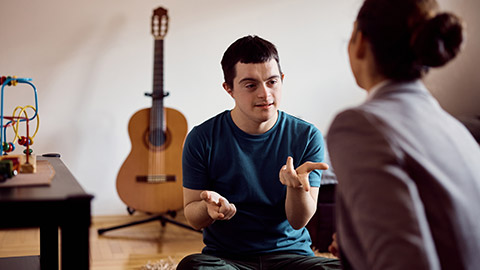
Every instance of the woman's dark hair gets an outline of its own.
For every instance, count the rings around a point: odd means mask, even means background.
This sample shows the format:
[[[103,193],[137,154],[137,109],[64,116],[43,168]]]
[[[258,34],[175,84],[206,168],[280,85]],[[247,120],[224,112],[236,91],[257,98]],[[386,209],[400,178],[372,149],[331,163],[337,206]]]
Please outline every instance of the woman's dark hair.
[[[233,81],[236,75],[236,71],[235,66],[238,62],[246,64],[255,63],[262,63],[270,61],[272,59],[276,60],[281,75],[282,73],[277,50],[275,46],[270,42],[257,36],[248,35],[237,40],[228,47],[223,56],[221,63],[224,75],[224,79],[228,86],[233,89]]]
[[[438,67],[444,65],[457,55],[464,39],[463,34],[463,24],[460,18],[450,13],[437,13],[438,6],[435,0],[365,0],[357,18],[357,29],[370,41],[375,60],[379,68],[378,72],[390,79],[397,80],[411,80],[420,78],[427,72],[429,67]]]

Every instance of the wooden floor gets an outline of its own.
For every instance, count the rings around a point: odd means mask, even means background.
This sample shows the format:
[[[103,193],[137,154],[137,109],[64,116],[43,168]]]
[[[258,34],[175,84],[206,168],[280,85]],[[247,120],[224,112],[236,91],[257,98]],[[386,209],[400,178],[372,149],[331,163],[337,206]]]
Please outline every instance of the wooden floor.
[[[187,254],[200,252],[203,247],[202,237],[200,233],[193,231],[168,223],[163,227],[159,221],[151,222],[106,232],[100,237],[97,233],[97,229],[110,227],[151,217],[144,215],[136,214],[132,216],[127,215],[121,216],[101,216],[93,217],[90,235],[91,270],[138,270],[149,262],[154,263],[162,260],[177,262]],[[21,230],[0,230],[0,257],[10,257],[32,255],[39,255],[39,229],[23,229]],[[183,223],[187,223],[181,211],[174,220]]]

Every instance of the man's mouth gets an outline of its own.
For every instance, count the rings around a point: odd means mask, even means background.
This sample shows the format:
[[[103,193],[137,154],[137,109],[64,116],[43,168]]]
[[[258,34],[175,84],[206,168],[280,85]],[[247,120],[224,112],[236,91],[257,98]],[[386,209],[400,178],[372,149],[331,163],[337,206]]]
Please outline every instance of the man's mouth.
[[[272,103],[263,103],[255,105],[255,106],[260,108],[267,109],[274,105],[274,102],[270,102]]]

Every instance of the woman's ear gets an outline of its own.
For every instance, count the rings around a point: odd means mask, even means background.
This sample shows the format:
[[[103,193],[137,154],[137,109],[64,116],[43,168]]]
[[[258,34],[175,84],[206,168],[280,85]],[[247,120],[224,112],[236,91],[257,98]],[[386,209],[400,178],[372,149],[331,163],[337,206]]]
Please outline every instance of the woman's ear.
[[[360,60],[365,58],[367,52],[366,52],[368,45],[369,47],[369,42],[366,38],[361,31],[356,30],[353,37],[351,42],[352,42],[351,46],[352,46],[353,53],[357,59],[361,59]]]

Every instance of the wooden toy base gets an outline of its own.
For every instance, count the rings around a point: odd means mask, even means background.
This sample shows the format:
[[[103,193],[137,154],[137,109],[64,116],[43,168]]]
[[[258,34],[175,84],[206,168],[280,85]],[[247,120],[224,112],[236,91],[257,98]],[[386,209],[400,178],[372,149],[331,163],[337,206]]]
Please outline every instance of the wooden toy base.
[[[12,178],[3,183],[0,183],[0,188],[4,187],[27,186],[33,186],[50,185],[51,181],[55,175],[55,171],[52,166],[48,161],[44,160],[37,160],[36,163],[36,173],[20,173]]]
[[[37,166],[36,157],[37,156],[33,155],[28,156],[28,164],[27,161],[27,156],[25,155],[4,155],[6,156],[1,156],[0,159],[8,159],[17,158],[20,164],[18,172],[19,174],[26,173],[35,173],[36,171]]]

